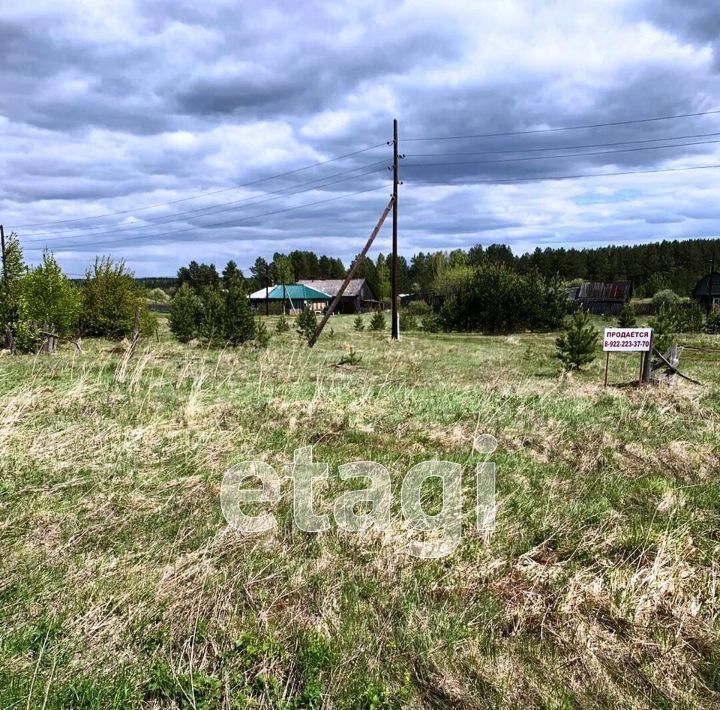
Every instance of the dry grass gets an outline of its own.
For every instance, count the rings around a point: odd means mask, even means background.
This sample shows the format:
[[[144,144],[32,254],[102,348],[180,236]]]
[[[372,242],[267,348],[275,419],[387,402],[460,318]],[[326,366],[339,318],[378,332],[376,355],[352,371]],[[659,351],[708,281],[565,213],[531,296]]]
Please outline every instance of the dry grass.
[[[685,366],[707,386],[603,389],[599,362],[587,374],[560,377],[551,359],[552,337],[527,335],[505,338],[411,335],[394,345],[377,335],[352,333],[352,318],[336,318],[336,336],[309,352],[292,333],[273,339],[268,350],[215,351],[163,342],[146,343],[131,360],[101,342],[88,343],[84,356],[66,350],[53,357],[4,359],[0,379],[0,618],[0,706],[5,707],[609,707],[716,707],[720,701],[718,602],[720,369],[712,359],[688,358]],[[331,464],[370,458],[389,467],[396,485],[410,465],[434,457],[462,462],[469,477],[479,457],[472,449],[473,437],[486,431],[499,439],[497,531],[488,542],[468,528],[457,553],[441,561],[418,561],[398,553],[405,535],[399,519],[385,535],[349,536],[336,530],[311,536],[292,528],[286,486],[274,534],[250,538],[227,529],[219,511],[221,474],[232,462],[261,458],[281,470],[297,447],[314,444],[316,458]],[[617,357],[613,381],[631,380],[637,363]],[[334,367],[349,342],[363,358],[359,366]]]

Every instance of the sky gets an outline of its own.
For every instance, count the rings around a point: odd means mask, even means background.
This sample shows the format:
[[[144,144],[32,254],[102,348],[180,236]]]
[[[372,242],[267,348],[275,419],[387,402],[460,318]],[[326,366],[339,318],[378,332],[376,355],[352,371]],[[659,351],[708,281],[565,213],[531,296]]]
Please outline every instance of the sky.
[[[304,248],[350,261],[363,245],[391,195],[392,120],[398,118],[400,151],[399,240],[401,254],[505,242],[517,253],[548,247],[588,247],[720,234],[720,6],[707,0],[491,0],[305,2],[198,0],[25,0],[0,6],[0,224],[19,235],[28,261],[35,264],[49,248],[69,275],[80,276],[98,254],[124,258],[138,276],[172,275],[191,259],[223,265],[231,259],[246,270],[257,257]],[[388,220],[371,253],[389,252],[391,234]]]

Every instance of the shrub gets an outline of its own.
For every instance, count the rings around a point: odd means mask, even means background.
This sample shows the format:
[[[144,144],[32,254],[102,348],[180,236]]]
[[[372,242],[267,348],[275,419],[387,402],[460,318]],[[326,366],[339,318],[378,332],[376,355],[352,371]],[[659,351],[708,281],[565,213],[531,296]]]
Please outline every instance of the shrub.
[[[564,330],[556,340],[557,356],[563,364],[566,370],[580,369],[595,359],[599,337],[599,333],[594,327],[588,313],[580,310],[566,320]]]
[[[670,289],[664,289],[656,292],[652,299],[652,303],[658,307],[659,309],[666,308],[677,305],[681,299],[675,292]]]
[[[53,256],[46,252],[41,265],[31,270],[20,282],[23,301],[23,318],[39,328],[51,331],[62,337],[69,335],[76,328],[80,305],[79,292],[64,275]]]
[[[371,318],[369,326],[369,330],[374,331],[382,331],[386,329],[386,320],[384,315],[382,311],[376,311]]]
[[[705,319],[704,311],[697,302],[693,302],[686,307],[681,308],[677,307],[673,309],[673,317],[675,321],[676,327],[679,332],[692,333],[696,333],[702,330]]]
[[[435,333],[440,331],[441,327],[441,321],[439,315],[431,311],[425,315],[422,319],[421,323],[423,331]]]
[[[208,288],[203,292],[200,322],[198,329],[198,335],[210,344],[224,344],[225,303],[221,293],[218,288]]]
[[[149,313],[142,288],[137,284],[131,272],[127,270],[124,261],[115,262],[109,258],[98,258],[92,268],[88,270],[82,289],[82,305],[80,322],[82,331],[89,335],[102,336],[111,339],[117,339],[128,336],[133,332],[137,312],[140,316],[140,327],[142,331],[154,330],[156,326],[155,318]]]
[[[662,307],[658,314],[648,320],[648,326],[653,329],[654,347],[663,353],[672,345],[675,340],[678,328],[678,324],[675,312],[672,308]]]
[[[621,310],[618,317],[617,326],[620,328],[628,328],[635,327],[637,324],[636,312],[633,306],[629,304],[625,304]]]
[[[202,302],[187,283],[183,283],[181,287],[176,291],[171,303],[169,322],[170,330],[180,343],[188,343],[195,335],[199,324],[202,311]]]
[[[254,341],[258,347],[262,348],[266,348],[268,346],[270,339],[270,334],[265,323],[259,320],[257,320],[255,328],[255,336]]]
[[[557,276],[545,281],[540,281],[539,277],[530,276],[537,283],[530,285],[530,290],[538,290],[541,295],[541,309],[537,316],[537,321],[529,323],[530,328],[554,330],[562,326],[564,321],[571,309],[571,303],[568,297],[567,288]]]
[[[566,291],[557,279],[544,281],[536,274],[522,275],[501,264],[485,263],[473,270],[465,270],[465,283],[454,283],[454,291],[445,300],[440,312],[441,321],[447,329],[493,333],[511,332],[519,330],[557,328],[568,313],[569,305]]]
[[[707,319],[702,329],[703,332],[707,334],[720,334],[720,311],[714,311]]]
[[[412,331],[417,330],[417,318],[413,315],[405,310],[401,310],[399,320],[399,326],[401,332],[408,331]]]
[[[353,326],[355,331],[360,332],[364,331],[365,327],[364,322],[362,316],[358,314],[355,318],[354,321],[354,326]]]
[[[6,243],[4,270],[2,276],[2,288],[0,288],[0,317],[2,321],[1,325],[3,330],[7,324],[14,332],[18,323],[21,295],[21,281],[27,270],[20,244],[15,233],[11,233]]]
[[[309,308],[305,307],[302,312],[298,315],[295,323],[297,332],[305,339],[310,339],[314,333],[317,327],[317,318],[315,312]]]
[[[279,318],[276,323],[275,329],[278,334],[281,334],[289,331],[290,327],[288,320],[283,313]]]
[[[426,302],[421,300],[411,301],[405,308],[408,314],[416,317],[421,318],[428,314],[432,312],[431,308]]]
[[[224,304],[222,324],[225,341],[231,345],[237,345],[253,340],[256,335],[256,322],[252,312],[249,300],[239,280],[233,279],[224,295]]]

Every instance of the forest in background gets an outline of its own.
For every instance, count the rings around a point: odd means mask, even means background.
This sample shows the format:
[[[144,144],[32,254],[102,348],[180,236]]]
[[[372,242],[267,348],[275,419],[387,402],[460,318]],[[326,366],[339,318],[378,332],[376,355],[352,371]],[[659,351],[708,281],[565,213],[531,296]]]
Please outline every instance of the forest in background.
[[[398,285],[401,293],[435,293],[449,270],[489,263],[502,264],[522,274],[536,273],[547,279],[557,277],[563,281],[632,281],[636,297],[651,297],[660,290],[670,289],[682,296],[689,296],[698,279],[709,273],[714,253],[720,258],[720,239],[689,239],[634,245],[614,245],[588,249],[547,248],[516,256],[507,245],[474,246],[467,250],[420,252],[407,259],[404,255],[398,258]],[[239,270],[249,292],[263,287],[268,283],[292,283],[302,279],[323,279],[344,278],[347,269],[340,259],[316,254],[311,251],[296,250],[287,254],[275,253],[270,262],[259,256],[247,274]],[[178,277],[151,277],[138,279],[145,287],[170,289],[183,283],[213,285],[222,278],[213,265],[199,264],[194,261],[179,270]],[[368,258],[361,264],[357,275],[366,279],[379,298],[390,298],[390,255],[381,253],[374,259]],[[237,268],[234,262],[230,262],[232,270]]]

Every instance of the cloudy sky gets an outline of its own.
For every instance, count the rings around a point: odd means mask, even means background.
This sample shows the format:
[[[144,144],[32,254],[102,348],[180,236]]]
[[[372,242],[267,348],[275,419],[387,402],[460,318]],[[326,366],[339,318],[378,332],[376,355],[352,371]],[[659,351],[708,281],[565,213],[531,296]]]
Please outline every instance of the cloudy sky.
[[[720,112],[720,41],[720,7],[708,0],[488,0],[308,2],[274,1],[259,3],[218,0],[25,0],[0,7],[0,222],[20,235],[29,261],[35,262],[47,246],[70,274],[80,274],[99,252],[125,258],[138,275],[170,275],[190,259],[248,265],[258,256],[304,248],[350,260],[361,247],[389,197],[392,118],[399,118],[401,151],[400,240],[402,253],[504,242],[520,253],[541,246],[587,246],[720,234]],[[389,223],[374,249],[389,249]]]

